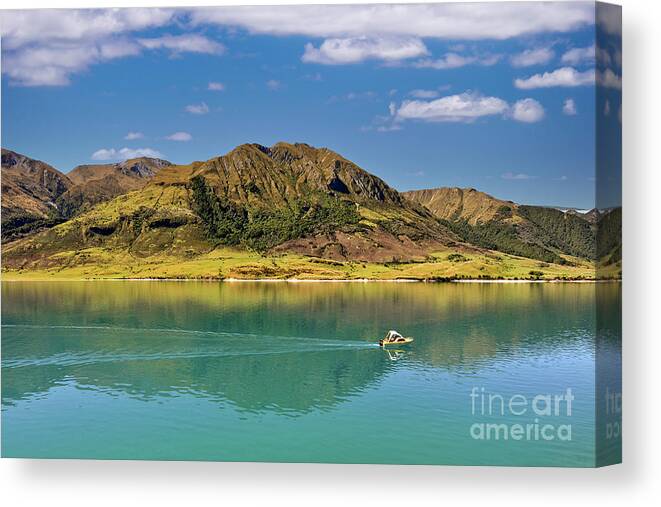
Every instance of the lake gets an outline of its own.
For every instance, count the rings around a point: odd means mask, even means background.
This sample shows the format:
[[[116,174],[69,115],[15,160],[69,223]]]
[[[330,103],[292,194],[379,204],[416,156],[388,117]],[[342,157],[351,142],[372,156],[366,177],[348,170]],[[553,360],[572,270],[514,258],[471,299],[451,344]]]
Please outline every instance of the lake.
[[[11,457],[436,464],[587,466],[595,465],[595,355],[601,349],[612,367],[618,366],[620,285],[616,283],[473,284],[461,283],[318,283],[115,281],[73,282],[2,282],[2,454]],[[375,342],[391,328],[415,338],[415,343],[398,351],[381,350]],[[598,327],[606,338],[598,349],[595,344]]]

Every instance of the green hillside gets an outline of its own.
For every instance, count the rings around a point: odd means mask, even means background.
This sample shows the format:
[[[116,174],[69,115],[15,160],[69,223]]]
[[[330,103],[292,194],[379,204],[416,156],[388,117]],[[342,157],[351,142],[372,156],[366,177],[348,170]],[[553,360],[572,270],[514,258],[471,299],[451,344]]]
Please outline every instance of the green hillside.
[[[512,202],[500,200],[474,189],[440,188],[436,189],[406,192],[404,195],[415,202],[428,207],[440,221],[465,241],[479,246],[550,263],[565,264],[569,262],[565,256],[594,260],[596,249],[596,227],[583,217],[546,207],[520,205]]]

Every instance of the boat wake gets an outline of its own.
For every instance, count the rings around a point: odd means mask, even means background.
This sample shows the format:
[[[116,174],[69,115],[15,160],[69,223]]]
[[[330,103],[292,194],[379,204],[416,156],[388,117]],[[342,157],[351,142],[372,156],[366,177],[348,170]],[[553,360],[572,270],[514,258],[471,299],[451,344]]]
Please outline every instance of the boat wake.
[[[65,338],[77,338],[78,350],[66,350],[43,357],[3,357],[2,366],[6,368],[17,368],[29,366],[73,366],[112,362],[168,360],[203,358],[224,358],[299,353],[378,349],[378,344],[356,340],[327,339],[314,337],[269,335],[249,333],[171,328],[140,328],[94,325],[37,325],[3,324],[2,328],[21,330],[46,330],[66,332]],[[4,332],[4,340],[11,341],[11,333]],[[112,350],[108,350],[109,340],[114,340]],[[65,341],[62,349],[68,348]],[[44,338],[35,335],[36,340]]]

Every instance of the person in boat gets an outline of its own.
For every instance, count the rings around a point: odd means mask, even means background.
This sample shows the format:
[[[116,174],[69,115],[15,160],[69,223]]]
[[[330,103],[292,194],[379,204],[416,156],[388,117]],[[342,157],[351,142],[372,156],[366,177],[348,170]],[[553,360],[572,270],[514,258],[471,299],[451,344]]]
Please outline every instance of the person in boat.
[[[394,330],[390,330],[387,334],[383,341],[386,343],[394,343],[398,341],[399,339],[403,339],[403,337],[401,334]]]

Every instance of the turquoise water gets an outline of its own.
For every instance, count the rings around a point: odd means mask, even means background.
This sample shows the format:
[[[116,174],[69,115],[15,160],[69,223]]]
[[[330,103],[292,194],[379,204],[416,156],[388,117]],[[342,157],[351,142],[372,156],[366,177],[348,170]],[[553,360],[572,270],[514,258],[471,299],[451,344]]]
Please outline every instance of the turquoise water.
[[[595,464],[595,304],[607,312],[620,303],[619,284],[236,283],[127,281],[123,282],[3,282],[2,287],[2,455],[12,457],[392,463],[480,464],[590,466]],[[508,404],[514,395],[530,404],[536,395],[563,395],[569,388],[573,397],[570,415],[561,400],[558,413],[538,415],[529,406],[525,415],[513,415]],[[374,344],[390,327],[415,337],[415,343],[403,351],[385,352]],[[512,424],[533,425],[554,427],[552,441],[530,436],[515,441]],[[509,438],[476,438],[481,424],[506,424]],[[481,394],[492,394],[491,414],[481,409]]]

